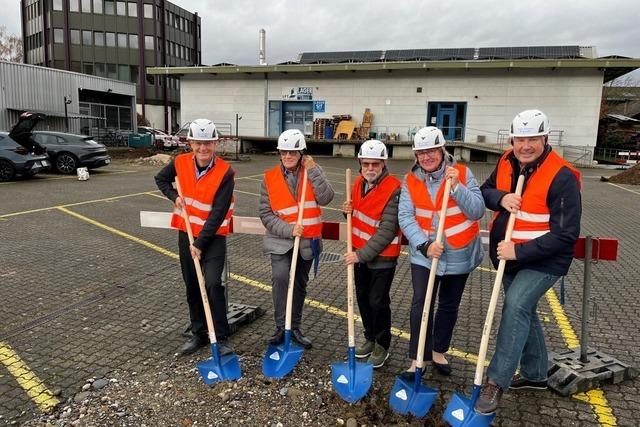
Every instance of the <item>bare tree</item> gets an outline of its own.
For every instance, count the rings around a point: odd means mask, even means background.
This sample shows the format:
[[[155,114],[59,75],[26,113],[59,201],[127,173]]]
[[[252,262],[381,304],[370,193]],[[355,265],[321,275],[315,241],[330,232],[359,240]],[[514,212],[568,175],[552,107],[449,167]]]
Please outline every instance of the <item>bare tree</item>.
[[[22,39],[18,36],[14,34],[9,34],[5,26],[0,26],[0,60],[3,60],[11,62],[23,62],[23,48]]]

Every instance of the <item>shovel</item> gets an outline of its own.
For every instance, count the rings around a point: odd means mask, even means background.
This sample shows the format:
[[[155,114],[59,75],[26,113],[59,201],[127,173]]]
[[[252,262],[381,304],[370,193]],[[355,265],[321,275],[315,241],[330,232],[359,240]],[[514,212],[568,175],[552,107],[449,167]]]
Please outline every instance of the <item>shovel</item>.
[[[444,420],[454,427],[489,427],[495,416],[495,412],[491,414],[484,414],[476,412],[474,408],[480,394],[483,377],[484,366],[493,320],[495,310],[505,268],[506,260],[500,260],[484,325],[475,373],[474,384],[471,397],[467,398],[457,393],[454,394],[446,408],[443,416]],[[516,213],[511,213],[509,217],[505,234],[505,241],[510,242],[516,217]],[[520,175],[517,182],[515,194],[521,196],[524,182],[524,175]]]
[[[389,402],[392,409],[396,412],[403,414],[412,414],[419,418],[425,416],[431,407],[438,394],[437,390],[424,386],[421,381],[424,364],[423,357],[431,302],[439,258],[433,258],[429,275],[421,322],[416,359],[416,369],[413,381],[409,381],[398,375],[390,395]],[[443,238],[447,207],[449,199],[451,184],[451,179],[446,179],[436,238],[437,243],[442,243]]]
[[[295,236],[289,278],[287,297],[285,325],[284,339],[283,343],[277,345],[269,344],[263,360],[262,370],[265,377],[276,378],[280,379],[290,373],[295,367],[302,356],[304,349],[299,345],[291,341],[291,329],[292,315],[293,293],[298,255],[300,242],[300,236]],[[296,225],[302,224],[303,211],[305,200],[307,184],[307,174],[306,169],[303,169],[302,194],[298,206],[298,216]]]
[[[211,345],[211,359],[196,363],[198,370],[206,385],[212,385],[219,381],[230,380],[238,380],[241,376],[241,370],[239,360],[237,355],[232,353],[220,356],[210,307],[207,295],[206,286],[199,259],[193,257],[201,295],[204,310],[208,329],[208,333]],[[193,244],[194,240],[191,226],[186,208],[180,210],[185,223],[190,244]],[[182,190],[177,175],[175,180],[178,193],[184,202]]]
[[[341,398],[350,403],[355,403],[366,395],[372,383],[373,369],[373,364],[361,362],[356,362],[355,355],[355,341],[353,299],[353,295],[354,267],[352,263],[347,266],[347,288],[348,334],[348,361],[340,363],[333,363],[331,367],[332,371],[332,383],[335,390]],[[348,252],[352,252],[352,214],[347,214],[347,248]],[[346,169],[346,199],[351,201],[351,169]]]

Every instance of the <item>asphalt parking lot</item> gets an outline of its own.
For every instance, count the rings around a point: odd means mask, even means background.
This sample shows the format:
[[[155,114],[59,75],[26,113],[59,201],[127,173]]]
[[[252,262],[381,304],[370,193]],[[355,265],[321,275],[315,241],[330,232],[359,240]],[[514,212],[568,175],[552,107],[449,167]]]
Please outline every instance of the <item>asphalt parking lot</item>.
[[[122,160],[94,172],[86,183],[67,176],[41,174],[32,179],[0,183],[0,302],[0,421],[20,423],[38,412],[45,411],[78,391],[87,378],[104,376],[116,368],[140,372],[149,364],[173,358],[184,338],[180,336],[188,315],[177,257],[176,231],[140,227],[139,211],[170,211],[170,203],[157,193],[153,178],[158,167],[136,165]],[[638,266],[640,262],[640,188],[600,182],[599,176],[617,173],[609,170],[584,169],[582,234],[619,239],[618,261],[600,262],[593,267],[593,295],[598,307],[591,326],[591,346],[636,367],[640,365]],[[640,425],[640,379],[636,379],[571,397],[562,397],[551,392],[523,392],[506,394],[495,425]],[[261,306],[267,313],[232,336],[232,344],[237,351],[261,354],[273,327],[270,290],[270,265],[261,250],[261,237],[251,235],[231,235],[228,240],[231,281],[229,289],[230,301]],[[345,297],[344,266],[336,262],[323,264],[309,288],[303,331],[314,340],[314,349],[304,355],[320,362],[342,358],[346,341]],[[449,357],[455,372],[448,378],[426,376],[444,393],[469,390],[475,368],[474,363],[494,275],[487,261],[469,277]],[[583,263],[575,260],[566,279],[566,306],[558,305],[559,288],[549,293],[539,306],[550,350],[559,351],[576,346],[581,323],[571,315],[580,312]],[[388,364],[374,375],[393,375],[407,366],[408,337],[411,290],[408,256],[401,256],[392,290],[394,338]],[[275,156],[253,156],[250,161],[232,164],[237,173],[235,213],[240,216],[256,216],[261,173],[278,162]],[[337,197],[323,213],[324,220],[341,221],[339,208],[344,200],[344,167],[358,168],[354,159],[318,158],[335,188]],[[488,176],[494,165],[470,164],[480,183]],[[401,175],[410,168],[407,161],[390,161],[391,172]],[[344,253],[344,243],[325,242],[325,252]],[[488,215],[483,220],[483,230],[487,227]]]

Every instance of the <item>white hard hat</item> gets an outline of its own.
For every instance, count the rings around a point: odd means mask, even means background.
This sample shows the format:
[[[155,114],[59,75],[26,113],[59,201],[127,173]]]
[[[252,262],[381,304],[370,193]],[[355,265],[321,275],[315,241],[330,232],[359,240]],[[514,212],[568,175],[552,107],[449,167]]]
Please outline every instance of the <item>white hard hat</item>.
[[[296,129],[290,129],[281,133],[278,139],[277,150],[296,151],[306,150],[306,144],[304,136],[300,130]]]
[[[218,133],[215,124],[211,120],[207,119],[196,119],[190,123],[187,136],[187,140],[200,141],[207,141],[218,140]]]
[[[377,140],[366,140],[361,146],[357,157],[360,159],[375,159],[384,160],[388,159],[388,152],[386,146],[381,141]]]
[[[547,135],[549,134],[549,119],[541,110],[527,110],[518,114],[513,120],[510,129],[509,137],[531,137]]]
[[[428,127],[424,127],[418,130],[414,136],[413,151],[442,147],[445,145],[445,139],[443,134],[441,130],[436,127],[430,126]]]

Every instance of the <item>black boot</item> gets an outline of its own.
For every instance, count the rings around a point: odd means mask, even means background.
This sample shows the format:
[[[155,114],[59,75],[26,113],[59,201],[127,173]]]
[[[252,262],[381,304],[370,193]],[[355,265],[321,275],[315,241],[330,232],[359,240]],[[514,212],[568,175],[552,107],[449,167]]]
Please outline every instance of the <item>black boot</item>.
[[[189,354],[193,353],[202,347],[207,345],[208,341],[206,337],[194,336],[186,342],[178,351],[182,354]]]
[[[308,349],[312,348],[312,343],[309,339],[305,337],[299,329],[292,329],[292,336],[293,340],[302,346],[303,348]]]
[[[284,329],[279,327],[277,327],[274,334],[269,338],[268,342],[273,345],[277,345],[283,342],[284,340]]]

